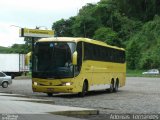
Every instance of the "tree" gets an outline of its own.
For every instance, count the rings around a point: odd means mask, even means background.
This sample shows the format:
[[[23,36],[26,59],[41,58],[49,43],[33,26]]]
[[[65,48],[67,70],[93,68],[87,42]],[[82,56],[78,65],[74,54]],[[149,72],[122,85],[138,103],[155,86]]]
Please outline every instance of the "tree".
[[[92,38],[95,31],[98,27],[99,25],[97,23],[96,19],[90,16],[86,17],[82,16],[78,16],[76,19],[72,28],[73,28],[72,31],[74,36],[79,37],[83,37]]]
[[[149,49],[146,53],[145,51],[141,60],[140,58],[140,68],[143,69],[147,69],[160,68],[160,54],[159,56],[160,52],[160,36],[159,38],[159,42],[158,40],[157,47],[156,45],[154,49]]]
[[[79,12],[74,18],[75,19],[70,20],[70,18],[66,20],[62,19],[54,23],[52,28],[56,30],[58,36],[84,37],[92,38],[98,40],[103,41],[109,44],[118,46],[126,48],[127,58],[127,67],[130,69],[146,69],[160,66],[159,58],[158,56],[159,52],[158,41],[160,41],[160,16],[159,18],[160,12],[160,0],[102,0],[96,4],[88,4],[82,7]]]
[[[145,22],[151,20],[152,20],[155,15],[155,14],[160,15],[160,1],[158,0],[113,0],[116,1],[118,8],[121,12],[122,13],[129,17],[129,18],[133,19],[137,19]]]
[[[72,27],[72,32],[74,36],[83,37],[85,37],[92,38],[95,31],[98,27],[100,24],[99,20],[98,22],[95,15],[93,14],[95,10],[95,6],[97,5],[92,4],[88,4],[82,8],[79,12],[79,13],[76,17],[76,18]]]
[[[133,70],[138,68],[139,66],[139,60],[141,56],[140,49],[137,42],[135,41],[133,41],[128,45],[127,50],[127,57],[126,55],[127,62],[127,66],[129,69],[133,69]]]
[[[72,31],[72,25],[75,19],[75,17],[72,17],[66,20],[62,19],[58,21],[57,20],[54,24],[53,22],[52,29],[56,31],[55,32],[56,36],[60,37],[65,36],[72,37],[73,36]]]
[[[26,54],[31,51],[31,50],[30,46],[28,46],[25,44],[13,44],[10,50],[10,53],[15,53]]]
[[[107,43],[111,45],[120,46],[121,46],[121,44],[118,38],[118,37],[117,33],[112,30],[111,28],[102,27],[96,30],[94,35],[93,38]]]
[[[1,47],[0,45],[0,53],[9,53],[10,52],[10,48],[6,47]]]

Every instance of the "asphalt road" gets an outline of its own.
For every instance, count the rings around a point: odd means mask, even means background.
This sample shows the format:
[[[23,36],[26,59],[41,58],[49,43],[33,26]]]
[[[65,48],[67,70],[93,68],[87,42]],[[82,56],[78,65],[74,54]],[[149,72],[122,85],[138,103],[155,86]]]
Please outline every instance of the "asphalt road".
[[[160,102],[159,104],[160,98],[160,78],[150,78],[132,77],[128,77],[127,80],[126,86],[119,89],[119,92],[115,93],[108,93],[104,91],[92,92],[88,93],[87,97],[81,98],[77,97],[77,95],[56,94],[52,97],[48,97],[46,94],[42,93],[33,93],[31,87],[31,81],[30,79],[22,80],[13,80],[13,84],[8,88],[4,88],[0,87],[0,92],[5,92],[10,93],[27,95],[28,97],[35,98],[39,98],[51,100],[55,101],[55,104],[62,105],[70,106],[83,107],[97,109],[100,111],[100,115],[96,116],[79,116],[77,117],[87,118],[93,120],[97,120],[100,118],[105,119],[105,116],[110,113],[121,114],[119,113],[132,114],[160,114]]]

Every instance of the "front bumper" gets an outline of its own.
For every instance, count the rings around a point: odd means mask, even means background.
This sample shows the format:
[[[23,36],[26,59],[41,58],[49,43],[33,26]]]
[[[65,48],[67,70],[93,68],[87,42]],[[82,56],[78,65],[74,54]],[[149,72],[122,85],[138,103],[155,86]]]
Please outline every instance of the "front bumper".
[[[74,91],[73,86],[41,86],[35,85],[37,86],[33,85],[32,84],[32,88],[33,92],[38,92],[51,93],[73,93],[77,91]]]

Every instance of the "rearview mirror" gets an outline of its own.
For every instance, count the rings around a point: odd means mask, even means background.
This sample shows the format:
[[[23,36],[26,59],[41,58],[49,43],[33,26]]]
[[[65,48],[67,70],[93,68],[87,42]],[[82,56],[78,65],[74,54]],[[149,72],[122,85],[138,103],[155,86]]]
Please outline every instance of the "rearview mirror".
[[[73,65],[77,65],[77,51],[75,51],[72,56],[72,63]]]

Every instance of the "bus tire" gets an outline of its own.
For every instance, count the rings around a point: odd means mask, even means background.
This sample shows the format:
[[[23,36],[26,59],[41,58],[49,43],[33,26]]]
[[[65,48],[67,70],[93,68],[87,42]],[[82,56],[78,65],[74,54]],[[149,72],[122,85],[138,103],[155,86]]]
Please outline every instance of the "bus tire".
[[[109,90],[110,93],[112,93],[114,89],[114,80],[112,78]]]
[[[48,97],[52,97],[53,95],[53,93],[47,93]]]
[[[79,98],[80,97],[84,97],[88,91],[88,85],[87,81],[84,81],[82,89],[82,92],[78,93]]]
[[[7,83],[6,81],[2,83],[2,87],[5,88],[9,87],[8,86],[8,81]]]
[[[117,79],[113,90],[114,92],[118,92],[119,84],[119,80]]]

